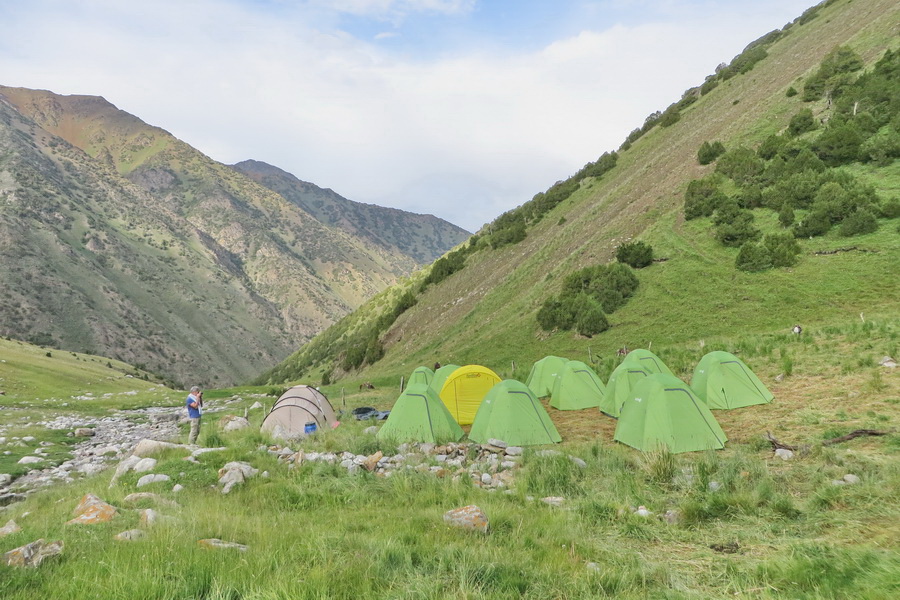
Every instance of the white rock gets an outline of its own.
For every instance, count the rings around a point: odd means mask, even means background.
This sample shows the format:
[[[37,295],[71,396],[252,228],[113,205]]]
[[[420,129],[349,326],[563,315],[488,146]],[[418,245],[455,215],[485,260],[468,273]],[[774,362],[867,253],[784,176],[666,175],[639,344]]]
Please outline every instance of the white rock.
[[[792,459],[794,455],[793,451],[786,449],[780,448],[775,450],[775,455],[783,460],[787,461]]]
[[[35,464],[44,462],[45,460],[44,458],[36,456],[23,456],[18,462],[18,464]]]
[[[540,499],[541,501],[551,506],[560,507],[564,504],[565,500],[563,497],[545,497]]]
[[[481,481],[483,485],[490,485],[492,482],[492,478],[490,474],[488,473],[483,473],[481,476]]]
[[[176,493],[181,491],[185,488],[181,484],[177,484],[172,488],[172,492]]]
[[[711,481],[708,483],[708,487],[709,491],[714,492],[719,491],[722,487],[720,483],[716,481]]]
[[[843,476],[843,480],[848,484],[856,484],[860,482],[860,478],[857,475],[853,474],[847,474]]]
[[[165,474],[149,474],[140,478],[137,483],[137,487],[141,487],[155,483],[160,482],[165,482],[171,480],[170,476]]]
[[[509,446],[506,441],[494,438],[489,438],[487,444],[498,448],[505,449]]]
[[[157,464],[157,460],[155,458],[147,457],[140,459],[135,465],[134,463],[133,469],[135,472],[142,473],[148,472],[153,470]]]
[[[646,508],[645,506],[641,505],[634,511],[634,515],[635,514],[642,517],[648,517],[652,516],[653,513]]]
[[[569,456],[570,461],[581,468],[585,468],[587,467],[587,463],[582,459],[578,457],[573,456]]]
[[[258,401],[257,400],[254,404],[249,407],[249,410],[252,410],[263,409],[263,405]]]
[[[249,420],[243,417],[234,417],[228,421],[223,428],[223,431],[227,432],[240,430],[242,429],[249,428],[250,424]]]
[[[139,529],[133,529],[124,531],[114,536],[114,539],[120,541],[134,541],[142,538],[145,536],[145,532]]]

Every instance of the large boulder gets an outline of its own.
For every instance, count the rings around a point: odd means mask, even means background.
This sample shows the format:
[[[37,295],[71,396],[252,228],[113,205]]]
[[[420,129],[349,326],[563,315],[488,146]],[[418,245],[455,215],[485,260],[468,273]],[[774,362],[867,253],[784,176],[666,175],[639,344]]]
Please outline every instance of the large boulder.
[[[74,511],[75,517],[66,524],[96,524],[110,521],[117,515],[117,509],[94,494],[87,494],[82,499]]]
[[[251,427],[248,419],[240,416],[229,415],[224,417],[220,421],[220,423],[223,427],[223,431],[227,432],[240,430]]]
[[[137,487],[141,487],[155,483],[162,482],[166,482],[171,480],[170,476],[165,474],[149,474],[143,476],[139,479],[137,483]]]
[[[477,505],[470,505],[460,508],[454,509],[445,513],[443,517],[445,522],[451,526],[463,529],[487,533],[489,529],[489,521],[485,513]]]
[[[12,550],[3,554],[3,561],[6,565],[14,567],[38,567],[45,558],[62,553],[64,543],[60,540],[48,543],[43,539],[39,539],[31,543]]]
[[[143,439],[137,444],[132,452],[133,456],[145,457],[160,453],[174,448],[188,449],[188,446],[181,444],[177,444],[145,438]]]
[[[0,527],[0,538],[4,537],[11,534],[21,531],[21,527],[16,524],[14,520],[10,520],[2,527]]]
[[[223,494],[228,494],[235,486],[256,475],[259,472],[249,464],[244,462],[233,461],[228,463],[218,471],[219,479],[219,484],[223,486],[221,490]]]

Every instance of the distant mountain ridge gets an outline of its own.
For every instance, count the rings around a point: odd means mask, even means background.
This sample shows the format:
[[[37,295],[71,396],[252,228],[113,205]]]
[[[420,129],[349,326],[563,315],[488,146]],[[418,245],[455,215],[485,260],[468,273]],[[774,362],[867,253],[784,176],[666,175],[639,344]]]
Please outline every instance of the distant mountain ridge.
[[[162,129],[147,124],[96,96],[60,96],[51,92],[0,86],[0,284],[0,334],[41,343],[116,357],[182,381],[233,383],[250,377],[421,263],[393,244],[377,244],[321,221],[298,205],[223,164],[217,163]],[[420,245],[437,247],[446,239],[445,251],[466,237],[461,229],[432,217],[436,235]],[[408,237],[419,235],[413,227],[405,227]],[[386,209],[397,222],[403,218]]]
[[[230,167],[285,197],[323,223],[336,227],[388,250],[398,251],[413,258],[420,265],[429,264],[469,236],[468,232],[432,215],[423,215],[348,200],[330,189],[324,189],[312,183],[306,182],[279,168],[260,161],[245,160]]]

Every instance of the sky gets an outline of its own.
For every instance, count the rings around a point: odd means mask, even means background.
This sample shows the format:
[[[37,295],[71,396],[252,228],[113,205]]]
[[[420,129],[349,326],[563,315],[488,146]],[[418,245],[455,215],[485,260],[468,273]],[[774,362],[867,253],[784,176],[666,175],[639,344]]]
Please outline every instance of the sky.
[[[813,0],[226,0],[0,0],[0,84],[101,97],[152,125],[159,126],[218,161],[231,164],[247,159],[261,160],[350,199],[438,216],[473,231],[618,146],[651,113],[665,108],[756,39],[798,17]]]

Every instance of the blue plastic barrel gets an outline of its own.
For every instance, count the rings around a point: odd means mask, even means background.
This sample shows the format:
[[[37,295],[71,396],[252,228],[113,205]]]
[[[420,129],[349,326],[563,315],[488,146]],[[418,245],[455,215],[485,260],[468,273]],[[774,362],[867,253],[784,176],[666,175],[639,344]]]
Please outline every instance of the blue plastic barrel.
[[[317,424],[314,422],[310,423],[306,423],[305,426],[305,434],[308,435],[315,433],[317,429]]]

